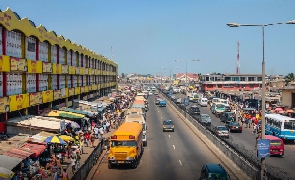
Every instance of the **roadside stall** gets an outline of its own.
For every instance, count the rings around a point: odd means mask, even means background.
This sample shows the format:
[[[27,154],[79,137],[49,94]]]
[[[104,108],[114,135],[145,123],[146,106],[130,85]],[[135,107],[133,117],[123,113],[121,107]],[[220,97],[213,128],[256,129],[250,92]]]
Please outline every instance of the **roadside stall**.
[[[12,157],[4,155],[0,155],[0,160],[1,164],[0,171],[0,180],[3,179],[13,178],[13,176],[16,176],[17,169],[20,168],[20,164],[22,161],[22,159],[14,157]]]

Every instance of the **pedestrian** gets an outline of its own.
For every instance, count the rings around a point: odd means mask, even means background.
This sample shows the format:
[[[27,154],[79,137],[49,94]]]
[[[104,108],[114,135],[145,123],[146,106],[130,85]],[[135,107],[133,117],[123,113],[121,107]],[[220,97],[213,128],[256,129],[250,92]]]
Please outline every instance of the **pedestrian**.
[[[66,172],[66,168],[63,168],[62,176],[62,180],[69,180],[68,173]]]
[[[102,125],[99,129],[100,137],[102,140],[104,132]]]
[[[85,139],[86,147],[89,147],[89,141],[90,135],[88,129],[85,134]]]
[[[253,133],[251,134],[255,134],[257,131],[257,126],[258,125],[254,124],[253,129]]]
[[[71,163],[72,169],[72,173],[75,174],[76,168],[76,160],[72,154],[71,156]]]
[[[97,126],[95,126],[94,129],[93,128],[95,138],[98,139],[98,136],[99,130]]]
[[[93,133],[91,133],[90,138],[90,147],[94,147],[95,135],[94,137]]]

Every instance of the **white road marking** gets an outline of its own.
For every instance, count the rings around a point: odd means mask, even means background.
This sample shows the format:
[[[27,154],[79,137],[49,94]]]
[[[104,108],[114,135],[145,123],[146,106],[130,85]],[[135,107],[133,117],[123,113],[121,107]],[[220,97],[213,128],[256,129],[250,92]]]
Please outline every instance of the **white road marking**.
[[[170,134],[169,137],[170,139]]]
[[[175,145],[173,145],[174,150],[175,149]]]
[[[159,111],[158,110],[158,112],[159,112]]]
[[[162,117],[161,118],[162,120]]]
[[[182,163],[180,159],[179,162],[182,167]]]

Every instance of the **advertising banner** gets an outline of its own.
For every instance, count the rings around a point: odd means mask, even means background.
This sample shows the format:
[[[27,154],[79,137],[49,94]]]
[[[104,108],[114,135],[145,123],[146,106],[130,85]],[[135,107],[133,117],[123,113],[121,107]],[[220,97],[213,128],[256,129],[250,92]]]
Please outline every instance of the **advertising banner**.
[[[52,64],[47,62],[43,62],[43,68],[42,66],[43,73],[52,73]]]
[[[52,90],[48,90],[46,91],[42,91],[42,95],[43,103],[52,102],[53,100],[53,91]]]
[[[76,95],[75,94],[75,88],[69,88],[68,91],[68,97]]]
[[[76,74],[80,74],[80,67],[76,67],[75,66]]]
[[[11,69],[9,70],[14,71],[22,71],[26,72],[28,70],[27,65],[27,60],[25,59],[21,59],[13,57],[11,57],[10,61]]]
[[[0,113],[3,113],[11,111],[10,110],[9,102],[10,98],[8,97],[3,97],[1,98],[0,99]]]
[[[257,157],[260,158],[270,157],[270,140],[268,139],[260,139],[262,140],[257,140]]]
[[[28,73],[42,73],[42,61],[37,61],[30,60],[26,61],[28,62]]]
[[[19,94],[17,95],[13,95],[9,97],[10,99],[10,112],[22,109],[29,107],[29,95],[27,94]]]
[[[42,96],[41,92],[35,92],[33,93],[29,93],[29,105],[32,106],[40,104],[44,103],[43,102]]]
[[[75,87],[75,95],[79,95],[80,93],[80,87]]]
[[[10,72],[10,61],[9,56],[1,55],[0,58],[0,72]]]
[[[81,88],[80,86],[80,91],[81,95],[83,93],[85,93],[85,87],[83,86]]]
[[[68,74],[69,70],[68,66],[66,65],[62,65],[62,74]]]
[[[57,100],[62,98],[61,91],[62,90],[54,90],[54,94],[53,92],[54,95],[53,100]]]

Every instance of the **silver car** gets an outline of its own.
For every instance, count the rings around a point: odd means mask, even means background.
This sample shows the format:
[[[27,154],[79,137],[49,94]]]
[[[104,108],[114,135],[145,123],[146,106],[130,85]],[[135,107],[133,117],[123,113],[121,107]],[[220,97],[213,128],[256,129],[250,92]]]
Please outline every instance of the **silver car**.
[[[207,114],[202,114],[200,115],[201,119],[201,123],[204,125],[209,126],[211,125],[211,119],[209,115]]]
[[[214,129],[215,133],[219,136],[222,137],[229,138],[229,132],[227,127],[223,126],[216,126]]]

